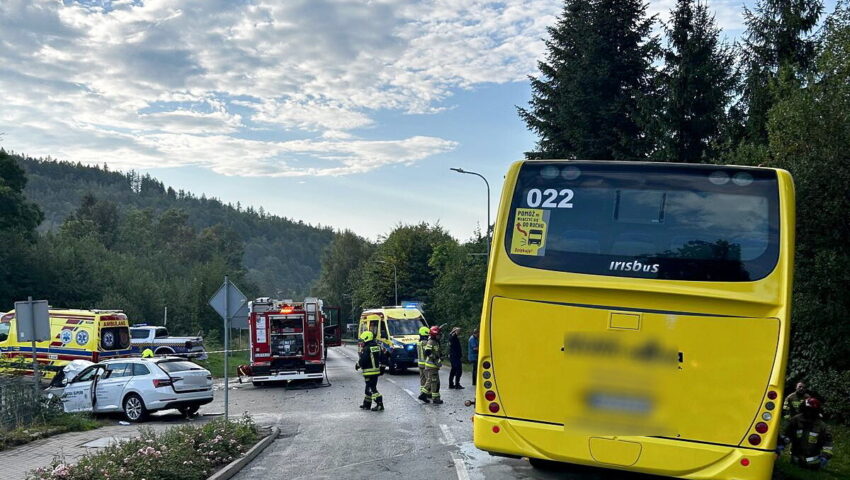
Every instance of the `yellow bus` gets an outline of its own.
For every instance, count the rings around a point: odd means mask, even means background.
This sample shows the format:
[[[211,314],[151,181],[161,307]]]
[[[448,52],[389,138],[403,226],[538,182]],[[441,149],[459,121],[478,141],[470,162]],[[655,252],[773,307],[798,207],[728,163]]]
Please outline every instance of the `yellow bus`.
[[[788,347],[793,266],[795,198],[791,175],[784,170],[728,166],[626,162],[557,161],[517,161],[506,176],[495,230],[482,315],[474,435],[476,448],[498,455],[528,458],[536,468],[562,462],[691,479],[770,479],[773,468]]]

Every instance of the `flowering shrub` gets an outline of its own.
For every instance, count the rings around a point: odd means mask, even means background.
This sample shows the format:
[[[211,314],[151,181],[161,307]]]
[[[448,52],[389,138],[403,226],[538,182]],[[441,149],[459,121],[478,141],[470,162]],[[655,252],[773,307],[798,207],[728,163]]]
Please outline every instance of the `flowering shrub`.
[[[224,465],[239,457],[259,439],[258,430],[250,417],[246,415],[237,421],[226,422],[222,418],[197,427],[189,425],[174,427],[158,435],[149,429],[142,429],[140,437],[108,447],[94,454],[87,455],[74,464],[67,464],[62,456],[55,458],[51,465],[34,470],[28,476],[28,480],[89,480],[96,479],[111,480],[198,480],[205,479]]]

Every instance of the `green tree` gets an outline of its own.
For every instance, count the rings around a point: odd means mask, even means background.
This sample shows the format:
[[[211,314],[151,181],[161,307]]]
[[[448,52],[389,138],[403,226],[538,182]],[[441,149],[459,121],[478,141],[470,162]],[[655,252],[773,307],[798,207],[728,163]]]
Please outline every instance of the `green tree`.
[[[850,404],[846,379],[850,377],[850,325],[846,320],[850,315],[850,298],[845,294],[850,278],[847,266],[850,262],[847,245],[850,240],[850,224],[845,220],[850,204],[847,187],[850,183],[850,162],[846,159],[850,147],[850,125],[847,121],[847,113],[850,109],[850,11],[844,3],[825,23],[822,39],[822,48],[814,66],[816,70],[802,88],[791,91],[771,109],[769,124],[768,166],[788,169],[794,175],[797,200],[797,235],[792,336],[789,375],[792,379],[804,377],[812,379],[812,386],[832,400],[825,405],[841,418],[850,418]]]
[[[340,306],[343,317],[353,321],[359,318],[360,311],[356,311],[352,296],[358,280],[357,276],[364,263],[368,261],[374,250],[374,246],[366,240],[358,236],[350,230],[346,230],[337,235],[322,255],[322,263],[321,272],[314,288],[315,294],[324,300],[327,305]]]
[[[437,225],[432,226],[424,222],[416,225],[398,225],[376,249],[369,261],[363,264],[356,275],[355,304],[362,308],[369,308],[394,304],[394,277],[393,264],[397,270],[399,303],[403,300],[414,300],[429,303],[431,299],[430,294],[436,276],[428,264],[435,247],[447,241],[453,241],[443,228]]]
[[[432,302],[428,309],[430,323],[447,323],[450,327],[459,326],[465,335],[469,335],[473,329],[479,327],[487,269],[487,258],[479,253],[486,251],[486,239],[480,236],[461,245],[453,241],[442,243],[435,248],[429,261],[429,265],[435,273],[435,279],[431,294]]]
[[[728,106],[735,87],[734,56],[731,48],[720,41],[720,31],[706,4],[698,0],[679,0],[672,13],[671,24],[667,29],[668,42],[664,52],[665,65],[662,76],[663,112],[660,119],[662,144],[655,156],[662,160],[682,162],[701,162],[713,157],[714,151],[721,142],[721,131]]]
[[[767,144],[767,124],[769,111],[778,100],[775,90],[777,80],[783,77],[786,81],[805,74],[811,69],[816,52],[817,42],[813,32],[819,21],[823,10],[822,0],[758,0],[753,10],[745,7],[744,14],[746,27],[743,44],[743,59],[745,72],[740,109],[746,112],[746,117],[743,142]]]
[[[536,151],[525,154],[530,158],[637,159],[644,158],[653,147],[653,141],[646,134],[654,88],[654,72],[652,65],[659,52],[659,39],[650,36],[654,19],[646,16],[647,4],[640,0],[565,0],[564,9],[556,24],[548,29],[550,37],[546,42],[548,53],[545,61],[538,62],[540,77],[530,77],[532,96],[528,109],[518,108],[518,113],[529,129],[538,135]]]
[[[23,192],[28,180],[24,171],[18,164],[17,159],[0,148],[0,231],[6,232],[15,231],[30,237],[34,236],[35,230],[44,218],[42,211],[34,204],[26,200]]]

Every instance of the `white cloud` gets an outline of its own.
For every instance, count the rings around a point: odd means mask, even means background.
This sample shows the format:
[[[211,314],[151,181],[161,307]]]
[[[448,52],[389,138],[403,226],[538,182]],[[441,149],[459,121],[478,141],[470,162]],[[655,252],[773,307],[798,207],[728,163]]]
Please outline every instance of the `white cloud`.
[[[383,166],[416,162],[455,148],[456,142],[422,134],[397,139],[377,120],[383,111],[433,115],[451,107],[452,92],[482,84],[525,81],[544,51],[542,39],[564,5],[560,0],[286,0],[165,0],[82,2],[55,0],[3,0],[0,4],[0,89],[3,93],[0,122],[8,149],[90,163],[107,162],[126,167],[198,165],[228,175],[341,175],[366,172]],[[734,1],[711,2],[724,26],[733,26],[741,8]],[[668,11],[673,0],[652,1],[652,11]],[[380,140],[362,141],[357,131],[365,129]]]

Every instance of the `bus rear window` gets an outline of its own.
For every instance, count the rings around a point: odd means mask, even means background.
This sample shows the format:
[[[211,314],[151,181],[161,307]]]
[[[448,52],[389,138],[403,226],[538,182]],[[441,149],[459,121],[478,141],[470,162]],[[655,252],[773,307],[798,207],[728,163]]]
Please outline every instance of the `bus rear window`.
[[[511,206],[509,228],[506,237],[506,249],[513,261],[526,267],[587,274],[696,281],[751,281],[766,277],[774,268],[778,258],[779,227],[778,182],[774,170],[704,165],[679,165],[609,162],[528,162],[521,167]]]

